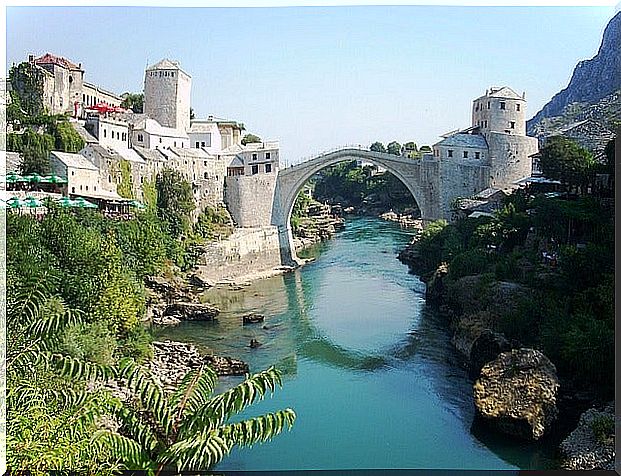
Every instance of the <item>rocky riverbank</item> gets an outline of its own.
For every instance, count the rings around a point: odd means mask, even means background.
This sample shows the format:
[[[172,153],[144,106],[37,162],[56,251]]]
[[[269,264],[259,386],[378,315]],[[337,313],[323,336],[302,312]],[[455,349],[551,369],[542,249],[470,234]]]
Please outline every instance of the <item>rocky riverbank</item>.
[[[344,226],[344,220],[341,216],[341,210],[340,206],[332,206],[316,202],[310,202],[307,207],[305,216],[299,217],[294,227],[294,245],[297,250],[305,248],[312,245],[331,238],[336,232]]]
[[[426,296],[429,303],[438,307],[447,320],[447,324],[452,332],[452,343],[461,355],[474,381],[473,394],[478,419],[489,427],[515,437],[532,441],[547,437],[559,441],[578,425],[559,447],[559,454],[565,455],[563,466],[568,469],[609,468],[614,458],[614,441],[595,438],[592,428],[593,418],[603,419],[601,412],[615,413],[610,406],[605,410],[589,410],[578,419],[579,415],[597,402],[596,392],[587,393],[575,390],[559,378],[552,362],[538,350],[523,347],[520,342],[506,338],[499,326],[510,315],[515,315],[523,301],[532,301],[534,290],[519,283],[498,280],[484,275],[474,275],[450,279],[448,265],[442,264],[435,272],[421,278],[427,283]],[[418,256],[416,246],[410,245],[398,257],[416,271]]]
[[[391,210],[381,214],[379,216],[381,219],[398,223],[401,226],[405,228],[410,228],[414,229],[418,231],[422,231],[423,227],[423,221],[419,218],[414,215],[410,214],[400,214]]]

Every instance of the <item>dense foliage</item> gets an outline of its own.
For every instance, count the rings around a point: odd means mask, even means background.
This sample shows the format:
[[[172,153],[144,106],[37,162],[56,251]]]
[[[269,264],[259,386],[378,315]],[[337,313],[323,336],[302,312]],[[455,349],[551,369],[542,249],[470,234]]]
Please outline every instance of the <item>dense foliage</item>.
[[[126,92],[120,96],[124,99],[121,103],[121,107],[132,110],[135,113],[143,113],[144,103],[144,93],[132,93]]]
[[[262,142],[261,138],[253,134],[245,134],[241,140],[241,144],[244,145],[251,143],[258,143]]]
[[[596,388],[609,397],[613,389],[614,377],[614,213],[606,199],[594,192],[588,193],[585,188],[581,196],[553,197],[531,190],[519,190],[508,197],[504,206],[494,217],[468,218],[449,224],[443,221],[434,222],[427,227],[412,247],[414,257],[411,264],[415,272],[428,277],[444,262],[448,265],[447,286],[459,289],[460,278],[476,275],[484,277],[483,284],[477,292],[477,300],[485,309],[493,310],[494,303],[489,301],[494,284],[502,281],[516,283],[525,295],[511,312],[497,316],[493,325],[510,339],[539,348],[552,359],[562,377],[578,386]],[[571,172],[566,175],[566,191],[580,182],[592,182],[594,178]],[[463,311],[463,303],[448,303],[459,312]],[[579,150],[578,157],[588,157]]]
[[[372,202],[380,208],[397,210],[409,208],[418,208],[411,194],[402,182],[390,172],[375,173],[376,168],[372,166],[358,166],[355,161],[340,163],[325,169],[318,173],[314,180],[314,196],[318,201],[338,202],[345,206],[351,206],[358,207],[362,204]]]
[[[195,209],[194,199],[191,185],[177,170],[169,169],[165,169],[156,177],[157,201],[158,216],[168,223],[170,234],[176,238],[183,233],[188,231],[190,226],[190,213]]]

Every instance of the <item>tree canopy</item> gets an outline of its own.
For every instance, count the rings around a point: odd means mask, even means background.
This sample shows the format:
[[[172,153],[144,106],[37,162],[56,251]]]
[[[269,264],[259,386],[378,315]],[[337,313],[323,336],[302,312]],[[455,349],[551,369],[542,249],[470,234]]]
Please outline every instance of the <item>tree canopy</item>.
[[[143,113],[144,103],[144,93],[131,93],[127,92],[122,95],[123,100],[120,106],[127,109],[131,109],[135,113]]]
[[[387,149],[387,153],[394,155],[400,156],[401,154],[401,144],[396,141],[393,141],[388,144]]]
[[[590,152],[569,139],[561,136],[555,136],[549,138],[540,151],[540,164],[542,172],[547,178],[560,181],[569,186],[580,186],[584,185],[593,169],[595,162]]]
[[[157,195],[157,203],[158,213],[161,218],[168,222],[170,229],[172,235],[176,237],[188,229],[190,213],[194,210],[195,206],[191,184],[177,171],[172,169],[164,169],[157,177],[156,181]]]
[[[381,142],[378,141],[371,144],[370,149],[371,151],[378,152],[386,152],[386,148],[385,147]]]
[[[241,141],[242,145],[245,145],[251,143],[258,143],[262,142],[262,140],[259,136],[252,134],[245,134]]]

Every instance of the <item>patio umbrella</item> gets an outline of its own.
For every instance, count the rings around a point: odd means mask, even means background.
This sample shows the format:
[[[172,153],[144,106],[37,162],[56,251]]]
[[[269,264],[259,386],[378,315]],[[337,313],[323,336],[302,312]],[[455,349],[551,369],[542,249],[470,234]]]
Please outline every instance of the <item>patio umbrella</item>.
[[[33,183],[38,183],[42,181],[42,177],[38,174],[37,173],[33,173],[22,177],[27,181]]]
[[[88,201],[81,197],[79,197],[73,201],[74,205],[75,206],[81,208],[98,208],[98,205]]]
[[[6,183],[15,183],[19,181],[23,178],[19,175],[15,173],[11,173],[6,176]]]
[[[146,207],[144,204],[134,199],[126,203],[129,205],[136,208],[141,209],[145,209]]]
[[[19,208],[25,206],[25,201],[16,196],[10,198],[7,202],[7,206],[14,209]]]
[[[55,174],[47,176],[41,177],[41,182],[44,183],[62,184],[66,184],[67,180],[64,178]]]
[[[44,206],[42,201],[36,198],[31,196],[27,196],[23,201],[26,207],[33,208],[41,207]]]
[[[71,207],[75,206],[74,203],[75,202],[68,197],[63,197],[59,199],[58,198],[57,204],[58,202],[61,207]]]

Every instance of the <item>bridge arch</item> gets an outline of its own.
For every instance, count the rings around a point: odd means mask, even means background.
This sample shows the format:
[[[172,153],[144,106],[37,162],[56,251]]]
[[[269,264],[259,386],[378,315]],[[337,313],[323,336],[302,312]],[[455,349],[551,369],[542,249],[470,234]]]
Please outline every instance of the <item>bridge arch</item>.
[[[436,218],[437,213],[429,199],[431,190],[431,197],[433,193],[434,183],[424,180],[426,175],[423,170],[422,161],[368,150],[360,148],[345,148],[324,154],[299,164],[279,170],[278,177],[276,184],[272,217],[272,224],[278,226],[280,239],[282,264],[297,264],[290,222],[294,204],[299,192],[310,178],[321,170],[341,162],[353,160],[363,160],[384,168],[398,178],[406,187],[418,205],[423,220]]]

